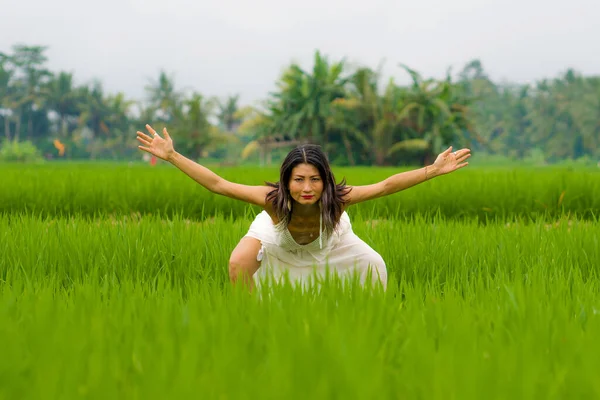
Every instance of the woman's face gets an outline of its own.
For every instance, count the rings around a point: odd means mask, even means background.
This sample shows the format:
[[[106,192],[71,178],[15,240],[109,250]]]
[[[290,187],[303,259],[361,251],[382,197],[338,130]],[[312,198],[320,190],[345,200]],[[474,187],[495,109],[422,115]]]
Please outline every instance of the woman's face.
[[[316,204],[321,197],[323,190],[323,181],[317,168],[313,165],[302,163],[293,168],[289,183],[289,190],[291,195],[294,200],[302,205],[309,205]]]

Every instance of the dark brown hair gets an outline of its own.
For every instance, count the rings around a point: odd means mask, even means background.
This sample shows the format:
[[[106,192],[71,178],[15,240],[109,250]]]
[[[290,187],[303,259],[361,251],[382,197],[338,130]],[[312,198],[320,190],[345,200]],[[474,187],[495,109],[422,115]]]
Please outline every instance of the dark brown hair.
[[[341,216],[345,202],[342,198],[351,190],[346,185],[345,179],[339,184],[337,184],[329,163],[325,154],[318,145],[306,144],[297,147],[288,153],[280,168],[280,177],[277,183],[266,182],[267,185],[276,188],[267,194],[266,200],[272,203],[275,212],[279,221],[287,226],[291,220],[293,209],[293,205],[291,211],[287,204],[294,204],[291,196],[288,185],[293,168],[300,164],[305,163],[313,166],[317,168],[323,182],[323,191],[320,200],[324,229],[327,234],[331,235],[335,229]]]

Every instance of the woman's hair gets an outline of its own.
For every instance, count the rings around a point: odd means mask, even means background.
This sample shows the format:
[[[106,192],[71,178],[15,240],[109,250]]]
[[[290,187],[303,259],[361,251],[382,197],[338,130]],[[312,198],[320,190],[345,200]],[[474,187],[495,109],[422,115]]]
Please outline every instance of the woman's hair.
[[[279,181],[275,183],[266,182],[267,185],[276,188],[268,193],[266,199],[273,204],[274,210],[280,222],[285,224],[286,228],[289,223],[293,209],[293,200],[290,194],[289,187],[289,183],[293,168],[300,164],[305,163],[313,166],[317,168],[323,182],[323,191],[320,200],[324,229],[329,236],[335,229],[343,211],[342,207],[345,202],[342,198],[351,190],[346,185],[345,179],[339,184],[337,184],[329,163],[325,154],[318,145],[305,144],[297,147],[291,151],[286,157],[281,166]]]

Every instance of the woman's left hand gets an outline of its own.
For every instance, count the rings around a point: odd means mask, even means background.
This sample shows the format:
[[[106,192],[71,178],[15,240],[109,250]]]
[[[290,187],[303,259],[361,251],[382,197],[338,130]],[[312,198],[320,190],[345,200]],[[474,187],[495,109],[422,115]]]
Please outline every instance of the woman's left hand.
[[[471,156],[470,149],[464,148],[454,152],[452,152],[452,145],[446,150],[439,154],[435,161],[434,160],[433,167],[435,168],[437,175],[441,175],[449,173],[464,167],[468,165],[467,159]]]

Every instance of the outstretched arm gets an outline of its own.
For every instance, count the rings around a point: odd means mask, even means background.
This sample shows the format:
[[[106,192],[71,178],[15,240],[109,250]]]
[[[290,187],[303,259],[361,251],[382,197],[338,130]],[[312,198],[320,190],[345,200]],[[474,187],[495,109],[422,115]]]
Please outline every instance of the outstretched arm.
[[[150,126],[146,125],[147,130],[152,134],[152,137],[138,131],[137,138],[142,144],[138,148],[171,163],[191,178],[211,192],[257,205],[262,207],[266,207],[266,194],[273,189],[267,186],[252,186],[239,184],[228,181],[224,179],[207,168],[185,157],[174,150],[173,142],[166,128],[163,129],[164,139]]]
[[[468,165],[466,161],[471,155],[469,149],[461,149],[451,154],[452,147],[449,148],[437,156],[434,164],[418,169],[396,174],[380,182],[374,184],[362,186],[354,186],[346,197],[347,202],[346,206],[392,194],[414,186],[432,178],[452,172]]]

